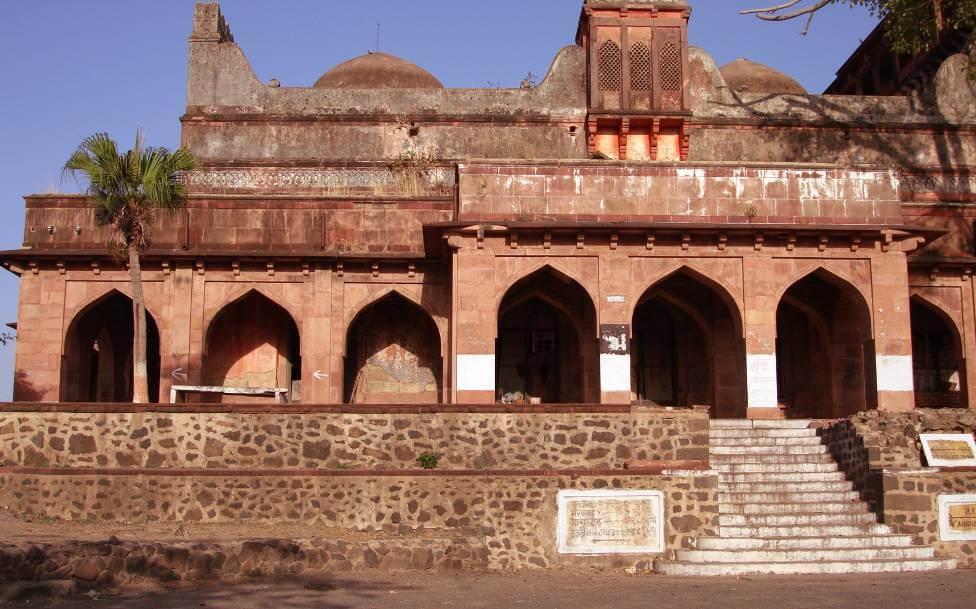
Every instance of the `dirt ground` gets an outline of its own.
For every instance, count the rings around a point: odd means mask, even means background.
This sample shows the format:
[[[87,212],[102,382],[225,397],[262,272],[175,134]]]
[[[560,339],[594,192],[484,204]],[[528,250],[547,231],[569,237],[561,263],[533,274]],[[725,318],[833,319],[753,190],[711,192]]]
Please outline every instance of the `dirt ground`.
[[[309,579],[289,579],[237,585],[222,584],[113,596],[103,595],[70,599],[0,604],[4,607],[40,607],[54,609],[102,608],[107,609],[184,609],[202,607],[213,609],[435,609],[439,608],[614,609],[680,608],[685,609],[790,609],[857,608],[906,609],[933,608],[948,609],[976,607],[976,570],[895,575],[823,576],[759,576],[744,578],[678,578],[650,575],[630,576],[614,573],[585,573],[558,571],[518,574],[475,574],[439,575],[417,574],[391,575],[347,575]]]

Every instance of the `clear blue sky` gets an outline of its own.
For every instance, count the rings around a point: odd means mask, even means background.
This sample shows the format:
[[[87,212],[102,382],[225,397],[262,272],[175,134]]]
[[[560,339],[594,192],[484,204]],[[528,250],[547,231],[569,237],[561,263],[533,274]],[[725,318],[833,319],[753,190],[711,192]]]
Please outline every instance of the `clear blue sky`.
[[[0,232],[0,249],[15,249],[23,243],[23,194],[55,191],[72,192],[73,183],[59,183],[60,167],[81,139],[96,131],[106,131],[127,145],[138,127],[144,129],[150,144],[174,147],[179,143],[179,117],[184,110],[187,40],[192,24],[193,0],[32,0],[4,3],[0,25],[0,76],[4,81],[0,101],[0,197],[4,211]],[[226,0],[220,4],[231,28],[260,79],[278,78],[285,86],[309,86],[331,66],[372,49],[379,20],[382,50],[412,60],[432,72],[448,87],[480,87],[490,82],[516,87],[527,71],[543,77],[557,50],[573,41],[582,0],[368,0]],[[799,36],[803,23],[770,24],[737,14],[738,9],[777,3],[771,0],[692,0],[691,42],[712,54],[720,65],[742,56],[790,73],[812,92],[823,91],[840,65],[876,23],[865,11],[833,6],[816,19],[808,37]],[[0,323],[16,320],[18,281],[12,274],[0,270]],[[14,347],[0,347],[0,401],[10,398]]]

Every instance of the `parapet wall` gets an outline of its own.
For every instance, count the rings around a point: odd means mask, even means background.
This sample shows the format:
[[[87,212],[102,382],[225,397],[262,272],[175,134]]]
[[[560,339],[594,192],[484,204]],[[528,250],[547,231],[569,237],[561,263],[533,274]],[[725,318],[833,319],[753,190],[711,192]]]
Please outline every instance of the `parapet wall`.
[[[448,470],[623,469],[630,460],[674,462],[708,460],[708,410],[638,410],[602,407],[581,410],[552,408],[506,412],[499,408],[443,409],[406,408],[244,409],[100,407],[92,406],[74,408],[68,406],[0,407],[0,457],[4,466],[181,470],[186,469],[412,469],[419,454],[430,451],[440,456],[439,468]]]

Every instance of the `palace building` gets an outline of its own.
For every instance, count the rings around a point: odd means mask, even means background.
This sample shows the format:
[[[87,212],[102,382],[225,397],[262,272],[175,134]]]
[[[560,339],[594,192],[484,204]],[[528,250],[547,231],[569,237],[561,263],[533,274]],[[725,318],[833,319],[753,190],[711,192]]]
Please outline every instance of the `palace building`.
[[[144,261],[152,398],[160,402],[274,402],[314,404],[639,404],[709,407],[714,418],[840,418],[865,410],[902,411],[921,406],[973,406],[976,383],[976,295],[972,281],[976,180],[976,98],[963,55],[949,55],[920,91],[892,96],[846,94],[863,86],[834,87],[845,94],[814,94],[777,70],[742,59],[719,68],[706,51],[688,45],[690,6],[681,0],[584,0],[575,43],[559,51],[543,81],[516,89],[449,89],[422,67],[382,52],[357,57],[328,70],[310,87],[258,81],[217,4],[197,4],[189,45],[189,74],[181,143],[200,159],[202,167],[186,176],[190,194],[186,213],[160,227]],[[106,253],[105,237],[81,195],[29,195],[23,247],[1,254],[4,266],[21,277],[14,400],[36,402],[123,402],[131,400],[132,319],[128,272]]]

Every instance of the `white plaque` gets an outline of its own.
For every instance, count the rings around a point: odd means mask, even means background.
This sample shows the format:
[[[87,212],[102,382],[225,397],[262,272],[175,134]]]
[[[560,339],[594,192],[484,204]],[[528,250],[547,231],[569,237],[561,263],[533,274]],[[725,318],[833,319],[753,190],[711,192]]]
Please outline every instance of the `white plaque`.
[[[560,554],[652,554],[664,552],[664,495],[662,491],[644,490],[560,490],[557,497],[557,547]]]
[[[976,442],[971,434],[920,434],[920,438],[927,463],[930,467],[965,467],[976,466]]]
[[[976,494],[961,494],[959,495],[942,495],[938,496],[939,510],[939,541],[965,541],[976,540]]]

